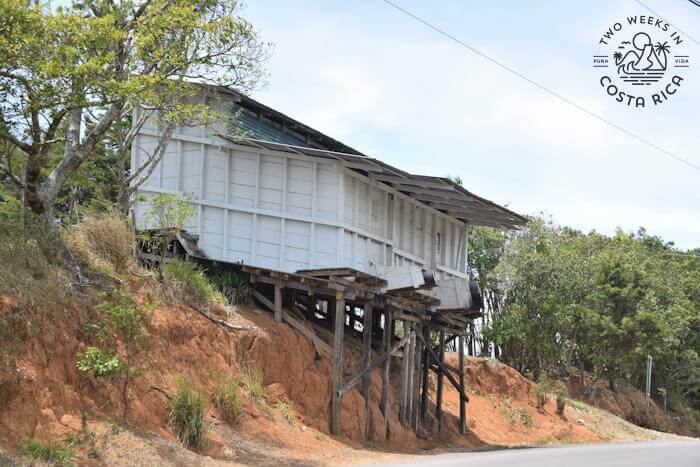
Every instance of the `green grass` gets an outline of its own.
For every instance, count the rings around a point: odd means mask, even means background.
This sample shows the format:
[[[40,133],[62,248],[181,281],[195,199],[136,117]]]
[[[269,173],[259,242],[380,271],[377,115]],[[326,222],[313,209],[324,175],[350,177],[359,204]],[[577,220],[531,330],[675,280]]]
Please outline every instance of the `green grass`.
[[[280,400],[275,404],[276,409],[280,412],[290,425],[294,426],[295,422],[295,418],[293,412],[293,402],[286,400]]]
[[[249,281],[249,276],[245,272],[230,270],[222,270],[210,274],[211,281],[221,292],[230,304],[241,304],[245,302],[250,294]]]
[[[118,421],[110,418],[106,422],[112,434],[116,435],[122,433],[125,429],[123,425]]]
[[[259,403],[263,401],[264,393],[263,379],[262,374],[259,370],[249,369],[245,369],[240,376],[240,385],[247,391],[249,396],[254,402]]]
[[[241,414],[242,406],[239,383],[235,381],[228,375],[222,383],[215,388],[214,397],[214,403],[222,419],[230,423],[236,422]]]
[[[225,303],[226,301],[222,294],[214,287],[202,270],[192,263],[186,262],[179,259],[174,259],[163,266],[163,272],[166,289],[172,298],[179,298],[183,295],[197,303]]]
[[[210,428],[209,424],[206,420],[207,406],[206,399],[201,391],[190,382],[183,378],[179,378],[177,382],[177,389],[175,395],[168,401],[169,415],[169,422],[174,430],[177,437],[184,446],[192,449],[201,450],[206,444],[207,434]]]
[[[318,441],[322,442],[326,442],[328,439],[328,437],[324,434],[320,432],[316,432],[314,435],[314,438]]]
[[[66,447],[57,442],[49,441],[44,442],[35,440],[32,440],[25,443],[22,450],[24,455],[34,461],[43,461],[53,465],[67,466],[72,465],[73,454],[69,447]]]

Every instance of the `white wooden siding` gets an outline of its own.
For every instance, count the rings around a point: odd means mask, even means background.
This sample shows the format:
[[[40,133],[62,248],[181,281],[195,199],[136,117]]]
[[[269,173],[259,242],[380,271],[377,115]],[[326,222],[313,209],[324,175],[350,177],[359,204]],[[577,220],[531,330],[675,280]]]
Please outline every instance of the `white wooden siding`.
[[[331,160],[272,150],[257,150],[205,137],[197,130],[176,133],[167,149],[163,160],[140,191],[145,194],[164,192],[186,194],[196,213],[188,224],[188,230],[199,237],[199,245],[211,258],[292,272],[306,268],[350,266],[374,274],[382,274],[389,266],[416,266],[433,270],[437,278],[465,277],[466,251],[465,224],[424,205],[384,184],[378,183]],[[133,164],[140,163],[156,145],[156,132],[144,129],[134,143]],[[146,206],[136,203],[136,219],[142,219]]]

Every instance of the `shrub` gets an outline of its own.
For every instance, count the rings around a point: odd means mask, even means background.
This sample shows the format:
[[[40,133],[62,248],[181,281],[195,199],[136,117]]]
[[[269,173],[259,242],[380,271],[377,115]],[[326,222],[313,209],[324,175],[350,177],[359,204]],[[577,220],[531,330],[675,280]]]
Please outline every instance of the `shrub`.
[[[536,405],[539,410],[543,410],[550,397],[549,391],[547,385],[544,383],[538,383],[535,387],[534,393],[537,400]]]
[[[43,442],[34,440],[32,440],[25,443],[22,450],[25,456],[29,457],[33,461],[43,461],[53,465],[71,465],[73,458],[73,454],[70,448],[64,446],[59,443],[52,441]]]
[[[559,416],[564,417],[565,408],[567,402],[568,392],[565,385],[562,381],[556,381],[553,387],[556,398],[556,404],[557,408],[556,411]]]
[[[66,229],[63,233],[63,238],[67,247],[79,262],[110,277],[116,277],[124,273],[128,268],[134,257],[135,251],[135,235],[132,225],[123,217],[116,214],[108,214],[97,216],[90,216],[85,218],[79,223]]]
[[[77,368],[81,371],[89,373],[93,378],[106,377],[111,376],[120,372],[123,370],[123,364],[116,354],[108,351],[103,351],[93,346],[86,348],[86,351],[78,355]]]
[[[276,409],[280,412],[290,425],[294,426],[295,422],[295,418],[293,412],[293,402],[286,400],[280,400],[275,404]]]
[[[243,304],[248,298],[250,293],[249,284],[249,278],[248,274],[239,271],[229,270],[218,271],[211,275],[212,280],[217,286],[223,295],[230,304]]]
[[[262,374],[259,370],[244,369],[240,377],[240,382],[242,387],[247,391],[249,396],[253,401],[258,402],[262,401],[264,394],[264,390]]]
[[[207,303],[211,302],[220,303],[226,302],[221,293],[216,290],[212,285],[201,269],[191,263],[186,262],[179,259],[174,259],[163,266],[164,281],[166,288],[169,292],[171,299],[173,299],[184,296],[197,303]]]
[[[175,395],[168,401],[169,417],[169,422],[175,431],[176,436],[185,447],[195,449],[201,449],[205,446],[209,425],[206,420],[207,404],[206,399],[201,391],[193,386],[191,383],[183,378],[179,378],[177,382],[177,389]]]
[[[236,422],[241,412],[242,401],[240,395],[240,385],[229,376],[227,376],[223,382],[216,387],[214,394],[214,403],[222,419],[230,423]]]

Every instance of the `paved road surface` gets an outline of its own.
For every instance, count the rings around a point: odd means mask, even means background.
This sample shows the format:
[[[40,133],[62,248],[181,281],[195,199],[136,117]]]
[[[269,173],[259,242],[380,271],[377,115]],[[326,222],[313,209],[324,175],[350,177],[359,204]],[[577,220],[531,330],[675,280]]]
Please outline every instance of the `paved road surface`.
[[[624,467],[700,467],[700,441],[664,441],[658,442],[623,444],[587,445],[501,450],[443,454],[423,457],[407,465],[436,466],[518,467],[595,467],[599,466]],[[389,465],[403,465],[399,463]]]

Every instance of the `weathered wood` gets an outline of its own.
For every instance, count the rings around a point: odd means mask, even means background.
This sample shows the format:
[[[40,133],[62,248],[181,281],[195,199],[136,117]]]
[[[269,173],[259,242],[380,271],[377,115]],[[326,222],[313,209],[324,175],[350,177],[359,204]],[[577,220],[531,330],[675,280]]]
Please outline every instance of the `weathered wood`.
[[[425,422],[427,413],[427,409],[429,388],[429,378],[430,359],[431,357],[428,350],[431,344],[430,331],[430,327],[424,326],[424,337],[427,344],[426,344],[422,354],[422,365],[421,378],[422,382],[421,384],[422,388],[421,399],[421,422]]]
[[[461,393],[464,393],[465,388],[464,365],[464,337],[460,336],[458,340],[458,355],[459,367],[461,371],[459,377],[459,389]],[[460,429],[460,434],[466,434],[466,403],[465,399],[460,397],[459,407]]]
[[[428,345],[427,347],[434,361],[437,362],[438,366],[443,373],[447,378],[453,386],[459,392],[461,397],[465,402],[469,402],[469,398],[459,384],[454,378],[449,371],[439,360],[437,356],[433,351],[432,347]],[[422,340],[425,345],[424,336],[417,334],[418,338]],[[462,352],[463,355],[463,349]]]
[[[331,347],[313,332],[295,319],[287,312],[288,310],[283,309],[283,319],[290,325],[300,332],[310,340],[319,354],[324,353],[329,356],[333,355]]]
[[[418,433],[420,417],[420,387],[421,379],[422,349],[423,341],[419,338],[422,338],[422,326],[418,325],[416,332],[416,343],[414,350],[413,363],[414,363],[412,395],[411,396],[413,400],[412,404],[411,425],[416,433]]]
[[[413,412],[413,395],[415,365],[415,351],[417,343],[417,338],[413,337],[410,342],[408,361],[407,386],[407,398],[406,402],[407,406],[405,422],[410,425],[411,423]],[[412,330],[418,329],[413,325],[412,325]]]
[[[438,431],[441,432],[443,427],[443,414],[442,409],[444,376],[441,371],[437,376],[437,384],[436,407],[436,417],[438,421]],[[439,331],[439,360],[442,365],[445,366],[445,331]]]
[[[363,336],[364,358],[364,363],[365,369],[369,367],[371,359],[372,330],[373,326],[373,311],[371,303],[364,304],[363,317]],[[363,377],[363,386],[362,391],[365,403],[365,421],[363,437],[365,441],[369,441],[370,419],[370,405],[369,401],[370,395],[370,384],[371,382],[370,373],[369,373]]]
[[[400,382],[400,391],[399,402],[400,406],[399,411],[399,419],[401,423],[405,423],[406,419],[408,396],[408,373],[410,344],[407,343],[403,348]],[[403,320],[404,335],[411,333],[410,323]]]
[[[386,363],[391,355],[408,342],[414,336],[414,332],[411,335],[405,336],[386,351],[384,351],[381,355],[371,362],[358,373],[353,376],[338,390],[341,396],[347,392],[360,382],[366,376],[374,369]]]
[[[251,287],[251,291],[252,295],[266,307],[270,310],[273,311],[274,309],[274,305],[272,301],[271,301],[261,293],[257,290]]]
[[[278,283],[274,287],[274,321],[280,323],[282,320],[282,285]]]
[[[339,391],[341,385],[342,375],[343,337],[345,322],[345,301],[340,293],[336,294],[335,307],[334,333],[333,356],[333,387],[332,400],[331,423],[331,431],[333,435],[339,435],[341,428],[341,409],[342,397]]]
[[[383,415],[384,431],[385,439],[388,439],[389,432],[388,428],[389,408],[389,401],[388,397],[389,393],[389,383],[391,356],[392,351],[391,346],[393,335],[393,327],[392,323],[393,319],[391,310],[387,309],[385,311],[384,334],[384,346],[387,356],[382,376],[381,410]]]

